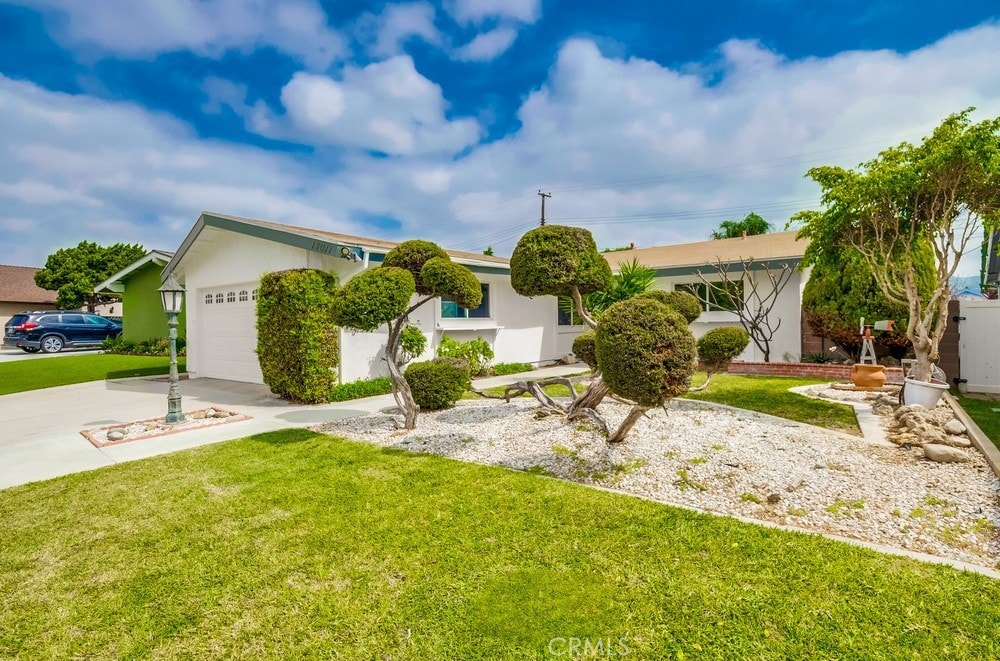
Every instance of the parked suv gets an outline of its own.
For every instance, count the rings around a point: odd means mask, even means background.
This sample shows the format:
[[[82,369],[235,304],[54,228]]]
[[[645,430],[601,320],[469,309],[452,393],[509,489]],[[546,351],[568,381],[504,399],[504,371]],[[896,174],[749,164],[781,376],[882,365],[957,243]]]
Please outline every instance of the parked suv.
[[[14,315],[5,326],[3,345],[21,348],[25,352],[34,353],[40,351],[47,353],[58,353],[65,347],[76,347],[99,346],[106,338],[120,335],[122,328],[121,324],[91,313],[54,310],[26,312]]]

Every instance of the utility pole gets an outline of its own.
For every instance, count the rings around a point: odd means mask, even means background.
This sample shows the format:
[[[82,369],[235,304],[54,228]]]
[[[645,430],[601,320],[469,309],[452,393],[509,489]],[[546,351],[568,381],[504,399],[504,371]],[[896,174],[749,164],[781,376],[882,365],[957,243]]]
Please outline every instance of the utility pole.
[[[540,189],[537,194],[541,197],[541,213],[540,226],[545,226],[545,199],[552,196],[551,193],[543,193]]]

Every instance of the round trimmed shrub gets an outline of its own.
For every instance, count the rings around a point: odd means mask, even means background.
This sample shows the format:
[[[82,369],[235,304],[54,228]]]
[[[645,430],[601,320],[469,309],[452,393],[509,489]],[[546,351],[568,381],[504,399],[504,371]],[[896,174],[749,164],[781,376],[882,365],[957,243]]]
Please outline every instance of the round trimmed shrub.
[[[400,337],[400,347],[406,355],[406,360],[410,360],[423,354],[426,347],[427,338],[417,326],[411,325],[407,325],[402,331]]]
[[[677,290],[667,292],[662,290],[652,290],[637,295],[636,296],[650,298],[659,301],[659,302],[672,308],[678,312],[690,323],[696,320],[702,312],[702,304],[697,297],[689,292]]]
[[[697,348],[698,358],[709,373],[725,369],[733,359],[741,353],[748,345],[750,338],[746,330],[740,327],[721,327],[709,331],[697,341]]]
[[[334,315],[337,324],[344,327],[365,331],[372,331],[398,317],[405,311],[415,290],[415,284],[412,274],[406,269],[384,266],[361,272],[345,284],[335,302]]]
[[[421,270],[430,259],[439,258],[450,262],[448,254],[435,243],[423,240],[410,240],[402,243],[388,252],[383,260],[382,267],[392,267],[405,269],[411,273],[415,281],[417,293],[424,295],[432,295],[432,291],[426,289],[421,277]]]
[[[684,317],[672,308],[647,297],[635,297],[612,305],[602,316],[596,328],[596,355],[605,383],[612,392],[647,407],[659,406],[665,401],[686,391],[695,366],[696,349],[695,340]]]
[[[593,330],[586,330],[574,339],[572,346],[572,350],[576,357],[586,363],[592,370],[596,370],[598,365],[597,361],[595,344],[596,340],[596,332]]]
[[[422,294],[438,296],[447,296],[462,307],[470,309],[478,308],[482,301],[482,289],[479,282],[471,271],[466,266],[452,262],[447,258],[436,257],[428,260],[421,269],[419,278],[423,286]]]
[[[411,389],[414,400],[422,409],[431,410],[443,409],[454,405],[471,385],[469,365],[466,361],[454,358],[436,358],[429,361],[424,361],[411,364],[405,371],[404,376]]]
[[[605,290],[612,283],[612,273],[607,261],[598,251],[591,233],[585,229],[558,225],[548,225],[531,230],[521,237],[510,259],[511,285],[521,295],[531,297],[541,295],[570,296],[575,285],[582,294]]]

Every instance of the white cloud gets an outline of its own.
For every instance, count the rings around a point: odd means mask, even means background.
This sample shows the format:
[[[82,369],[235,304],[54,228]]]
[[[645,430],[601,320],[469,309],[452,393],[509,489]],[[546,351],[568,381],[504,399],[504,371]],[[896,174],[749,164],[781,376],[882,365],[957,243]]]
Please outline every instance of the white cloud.
[[[86,239],[104,242],[137,241],[149,247],[175,248],[203,208],[384,238],[426,237],[447,246],[507,253],[523,230],[538,221],[538,188],[554,193],[545,210],[550,220],[565,218],[593,230],[600,246],[703,240],[719,221],[755,210],[777,226],[818,198],[818,188],[802,176],[811,165],[853,165],[904,139],[917,141],[949,114],[976,104],[978,117],[1000,116],[1000,82],[991,63],[1000,60],[1000,26],[988,25],[956,34],[906,55],[885,51],[844,53],[833,57],[790,60],[747,41],[721,45],[716,77],[704,77],[695,69],[672,69],[647,60],[606,57],[588,40],[564,43],[546,81],[526,98],[519,111],[520,129],[499,141],[477,145],[478,127],[467,120],[448,121],[440,87],[416,72],[409,58],[400,57],[363,68],[348,68],[336,79],[301,72],[287,86],[285,115],[258,110],[248,121],[270,122],[270,131],[337,147],[336,167],[322,152],[292,156],[202,139],[173,119],[124,103],[49,92],[30,84],[0,77],[0,120],[5,137],[0,165],[0,263],[40,264],[51,250]],[[395,235],[353,220],[388,215],[402,224]],[[215,83],[215,102],[241,105],[243,90]],[[368,155],[370,148],[392,150],[392,159]],[[621,222],[627,216],[640,216],[645,222]]]
[[[42,10],[51,31],[57,40],[68,46],[94,48],[127,57],[146,58],[165,52],[187,50],[214,58],[231,49],[250,50],[260,46],[270,46],[302,60],[311,69],[322,69],[347,53],[346,40],[327,25],[325,13],[316,0],[171,0],[167,2],[143,2],[135,0],[13,0],[17,3]]]
[[[510,28],[498,28],[488,32],[482,33],[466,44],[455,51],[454,58],[463,61],[475,61],[479,62],[491,60],[508,50],[517,38],[517,31]]]
[[[402,53],[404,43],[413,38],[419,38],[431,44],[439,45],[443,39],[434,24],[435,8],[425,1],[401,4],[390,4],[377,16],[369,14],[359,22],[374,34],[374,42],[368,48],[369,53],[380,58],[386,58]]]
[[[450,0],[444,4],[447,11],[454,17],[457,22],[465,24],[477,24],[491,18],[512,19],[527,24],[531,24],[538,20],[541,14],[540,0]]]
[[[260,109],[251,120],[252,127],[268,136],[303,141],[313,144],[345,146],[397,155],[410,155],[430,153],[453,154],[475,143],[479,135],[479,125],[472,119],[449,120],[445,116],[446,105],[440,87],[417,72],[410,57],[402,55],[361,68],[347,66],[338,80],[325,76],[300,72],[282,89],[281,100],[286,114],[282,119]]]

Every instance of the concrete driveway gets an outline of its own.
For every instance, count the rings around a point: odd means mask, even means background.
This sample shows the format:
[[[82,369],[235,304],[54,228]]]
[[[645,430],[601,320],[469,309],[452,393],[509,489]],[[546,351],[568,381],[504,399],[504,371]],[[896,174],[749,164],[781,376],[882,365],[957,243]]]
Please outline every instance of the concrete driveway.
[[[142,377],[126,379],[92,382],[0,396],[0,489],[77,472],[284,428],[309,426],[379,410],[394,404],[391,394],[328,405],[292,405],[271,394],[266,386],[213,379],[184,380],[180,384],[184,411],[220,407],[248,415],[252,419],[100,448],[94,446],[80,434],[82,430],[161,417],[166,413],[167,377]],[[532,378],[579,373],[582,365],[550,368],[533,372]],[[525,375],[512,375],[477,381],[476,385],[483,388],[514,382]]]

